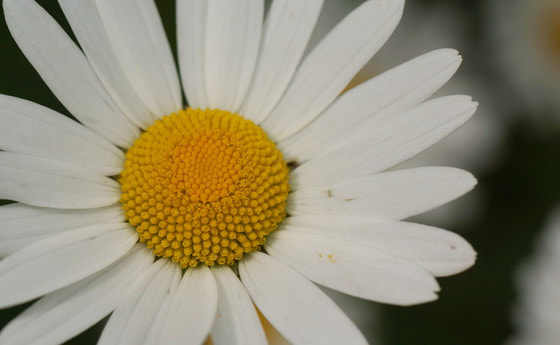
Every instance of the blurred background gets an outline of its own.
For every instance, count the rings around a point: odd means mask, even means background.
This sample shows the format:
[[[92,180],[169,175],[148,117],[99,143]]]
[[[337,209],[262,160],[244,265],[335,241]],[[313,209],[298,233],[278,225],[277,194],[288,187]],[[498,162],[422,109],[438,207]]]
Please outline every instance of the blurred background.
[[[519,335],[528,317],[526,294],[539,286],[539,280],[521,272],[529,270],[535,256],[547,261],[539,242],[552,211],[560,201],[560,48],[560,0],[408,0],[401,23],[388,43],[356,77],[351,87],[416,56],[438,48],[456,48],[464,58],[458,74],[437,94],[469,94],[480,103],[479,110],[470,122],[451,136],[402,166],[441,165],[456,166],[473,172],[480,182],[476,190],[465,197],[412,220],[449,229],[463,235],[479,253],[475,267],[459,275],[439,280],[442,288],[439,301],[407,308],[377,304],[329,292],[361,329],[372,344],[403,345],[430,344],[434,345],[507,344]],[[0,93],[27,99],[64,113],[69,114],[51,93],[21,53],[9,34],[2,14],[0,18]],[[311,48],[343,17],[360,4],[363,0],[325,0],[323,12],[310,43]],[[170,41],[175,49],[174,1],[158,0],[158,4]],[[67,344],[95,344],[103,326],[99,323]],[[55,0],[36,0],[43,6],[69,31],[68,26]],[[0,328],[24,309],[26,305],[0,311]],[[555,314],[560,314],[560,284],[557,290]],[[556,338],[543,344],[560,344],[560,338]],[[542,344],[527,340],[524,344]]]

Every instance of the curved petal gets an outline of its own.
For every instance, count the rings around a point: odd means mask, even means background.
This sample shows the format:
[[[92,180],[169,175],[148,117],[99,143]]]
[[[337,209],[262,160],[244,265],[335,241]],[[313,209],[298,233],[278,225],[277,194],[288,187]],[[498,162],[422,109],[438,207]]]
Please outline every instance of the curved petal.
[[[342,143],[325,155],[312,158],[293,171],[291,181],[295,190],[301,186],[324,185],[341,181],[354,177],[364,176],[388,169],[412,157],[433,145],[451,133],[466,122],[476,110],[478,104],[471,101],[470,97],[457,95],[443,97],[425,102],[407,112],[396,115],[389,119],[375,117],[362,124],[354,133],[343,138],[339,138]]]
[[[186,98],[190,107],[205,109],[209,107],[208,98],[206,92],[206,84],[204,70],[205,42],[205,35],[208,4],[206,0],[180,0],[176,2],[176,11],[178,60],[182,83]]]
[[[147,268],[153,258],[143,245],[139,245],[119,261],[94,275],[48,295],[42,298],[9,323],[0,334],[0,343],[13,345],[46,344],[60,344],[80,333],[99,321],[113,310],[116,306],[126,288],[136,277],[142,271]]]
[[[404,0],[371,0],[365,2],[342,21],[320,42],[306,58],[296,73],[286,92],[276,107],[261,125],[274,140],[280,141],[295,133],[307,125],[327,107],[346,86],[356,74],[385,42],[394,30],[401,18]]]
[[[139,134],[138,130],[123,114],[99,80],[85,56],[56,22],[33,0],[8,0],[3,2],[6,20],[11,33],[22,51],[55,95],[74,116],[86,126],[97,132],[116,145],[123,147],[129,147]]]
[[[26,302],[81,280],[106,267],[127,253],[137,240],[137,236],[127,223],[96,225],[68,231],[44,239],[24,248],[0,261],[0,307],[7,307]]]
[[[229,267],[221,266],[216,266],[211,269],[216,279],[218,290],[218,304],[216,316],[211,333],[213,344],[218,345],[236,345],[253,344],[251,345],[267,344],[265,334],[256,311],[248,294],[245,288],[238,278]]]
[[[342,215],[301,215],[287,218],[282,224],[289,230],[294,225],[298,230],[330,236],[365,244],[400,258],[417,263],[435,276],[446,276],[459,273],[472,266],[476,258],[476,254],[471,245],[460,236],[450,231],[424,225],[406,222],[382,221],[366,217],[358,217]]]
[[[40,208],[18,203],[0,206],[0,223],[3,227],[0,231],[0,257],[10,254],[37,240],[56,233],[99,223],[115,223],[124,220],[121,205],[115,205],[101,208],[78,210],[55,209],[49,208]]]
[[[295,215],[317,214],[360,215],[380,219],[390,219],[399,220],[431,210],[459,197],[472,189],[476,184],[476,179],[469,173],[460,169],[445,167],[421,167],[387,172],[344,181],[331,185],[298,189],[290,194],[290,200],[288,204],[288,213]]]
[[[346,139],[355,135],[356,129],[367,120],[375,117],[378,122],[387,121],[424,101],[448,81],[457,70],[461,62],[461,58],[454,49],[440,49],[415,58],[345,92],[314,121],[295,135],[280,143],[280,147],[287,161],[295,161],[302,162],[311,158],[327,154]],[[341,138],[334,143],[333,138]]]
[[[250,89],[239,113],[258,124],[263,121],[272,110],[282,96],[294,73],[302,57],[322,7],[323,0],[273,0],[264,25],[262,44],[252,83]]]
[[[72,163],[108,176],[117,175],[122,170],[125,157],[123,152],[100,135],[79,124],[63,115],[37,104],[17,98],[4,95],[0,95],[0,144],[0,150],[32,155]]]
[[[159,336],[158,344],[180,345],[185,343],[187,336],[189,343],[196,344],[202,344],[207,337],[209,333],[216,314],[218,295],[215,278],[208,267],[204,265],[198,266],[200,267],[187,269],[173,297]]]
[[[115,54],[119,59],[121,66],[138,95],[150,110],[159,117],[175,112],[182,108],[180,85],[174,61],[157,9],[153,0],[146,1],[128,0],[96,0],[97,7],[108,37],[111,41]]]
[[[236,112],[239,108],[248,90],[253,74],[258,54],[263,20],[264,6],[264,0],[207,0],[206,24],[204,38],[205,43],[204,50],[204,74],[209,107]]]
[[[181,279],[181,270],[177,264],[168,260],[165,259],[157,261],[149,268],[143,272],[133,284],[130,289],[116,308],[104,329],[102,334],[98,342],[99,345],[118,344],[142,344],[146,337],[162,303],[171,290],[176,288]]]
[[[308,280],[286,265],[267,255],[259,252],[251,253],[239,263],[239,270],[242,281],[258,308],[276,329],[292,343],[297,344],[323,345],[330,344],[367,344],[366,340],[356,327],[340,309],[321,290]]]
[[[53,160],[6,152],[0,152],[0,194],[0,198],[22,202],[33,206],[66,208],[73,209],[102,207],[116,203],[120,198],[120,186],[116,181],[100,174],[72,164]]]
[[[155,119],[129,82],[112,47],[94,2],[90,0],[59,0],[60,5],[71,27],[94,70],[117,104],[131,121],[139,127],[144,128],[152,124]]]
[[[171,306],[172,300],[180,281],[173,284],[170,288],[165,298],[162,302],[160,307],[150,327],[145,339],[143,343],[145,345],[159,345],[158,340],[160,334],[165,322],[165,318]]]
[[[416,264],[397,258],[378,249],[358,242],[311,232],[301,231],[294,225],[289,228],[275,232],[268,237],[266,249],[271,256],[295,268],[309,279],[317,283],[353,296],[384,303],[400,305],[409,305],[428,302],[438,298],[435,292],[439,291],[439,287],[434,277],[428,272]]]

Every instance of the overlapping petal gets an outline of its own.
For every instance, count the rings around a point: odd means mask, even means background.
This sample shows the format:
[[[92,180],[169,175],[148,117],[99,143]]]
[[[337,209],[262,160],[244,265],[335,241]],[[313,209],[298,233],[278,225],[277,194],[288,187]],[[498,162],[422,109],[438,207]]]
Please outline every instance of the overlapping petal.
[[[3,2],[6,21],[11,33],[19,47],[55,95],[72,114],[86,126],[99,133],[113,143],[121,147],[128,147],[139,134],[138,130],[121,111],[102,84],[85,56],[57,23],[34,0],[8,0]]]
[[[142,344],[145,340],[164,300],[171,292],[175,290],[181,279],[181,271],[178,265],[168,260],[159,260],[143,271],[135,282],[130,287],[128,292],[116,307],[103,331],[98,344],[102,345],[119,344]]]
[[[326,108],[346,86],[354,76],[386,41],[396,27],[402,14],[404,0],[371,0],[365,2],[342,21],[321,41],[305,59],[299,67],[284,95],[270,115],[262,122],[262,126],[271,136],[275,141],[280,141],[290,136],[308,124]]]
[[[185,338],[188,337],[189,342],[193,344],[201,344],[207,337],[211,329],[216,313],[218,298],[218,292],[215,278],[207,266],[203,265],[194,269],[189,269],[184,272],[183,277],[171,300],[171,302],[158,337],[157,344],[181,345],[185,343]]]
[[[131,250],[125,257],[97,273],[89,277],[43,297],[8,324],[0,334],[0,344],[20,345],[39,344],[60,344],[90,327],[114,310],[127,286],[147,267],[154,257],[141,245],[137,245],[135,249]]]
[[[408,305],[428,302],[436,299],[439,288],[434,276],[417,264],[389,254],[377,248],[350,239],[328,236],[316,232],[300,231],[296,225],[269,235],[269,240],[266,247],[270,255],[290,265],[312,281],[336,290],[358,297],[380,302],[401,305]]]
[[[329,344],[368,344],[356,327],[340,309],[317,287],[290,267],[267,255],[259,252],[250,253],[247,259],[240,262],[239,268],[241,279],[258,308],[272,325],[282,333],[291,343],[298,344],[322,345]]]
[[[142,1],[132,0],[95,0],[99,15],[115,52],[126,75],[138,95],[150,110],[159,117],[172,113],[182,108],[180,84],[174,60],[157,9],[153,0]]]
[[[344,143],[346,138],[355,137],[358,128],[365,122],[375,118],[376,123],[390,121],[400,113],[407,111],[424,101],[448,81],[456,71],[460,64],[461,58],[454,49],[441,49],[417,57],[349,90],[342,95],[316,119],[306,127],[291,137],[279,143],[287,161],[303,162],[311,158],[326,155]]]
[[[308,42],[319,15],[323,0],[277,0],[272,2],[264,27],[260,53],[253,80],[246,98],[239,113],[258,124],[268,116],[283,94],[297,68]]]
[[[386,170],[412,157],[433,145],[451,133],[467,121],[476,110],[478,104],[471,101],[470,97],[457,95],[438,98],[423,103],[406,112],[395,114],[389,119],[379,119],[375,117],[361,124],[359,129],[347,134],[341,143],[331,150],[329,154],[313,158],[304,163],[292,172],[291,186],[296,190],[301,186],[309,186],[339,182],[354,177],[359,177]]]
[[[112,46],[109,38],[100,17],[94,1],[90,0],[59,0],[59,3],[79,42],[81,47],[99,78],[120,108],[135,125],[145,128],[154,122],[154,115],[149,111],[144,102],[139,96],[128,79]]]
[[[26,302],[81,280],[103,269],[120,258],[127,253],[137,240],[136,236],[125,223],[115,224],[101,224],[64,232],[36,242],[3,259],[0,263],[0,307],[7,307]]]
[[[17,98],[0,94],[0,149],[4,151],[20,153],[62,161],[78,165],[88,169],[108,176],[117,175],[122,169],[124,158],[124,153],[100,135],[79,124],[63,115],[37,104]]]
[[[254,306],[245,288],[239,279],[229,267],[221,266],[216,266],[211,269],[216,279],[218,290],[218,304],[216,316],[211,332],[212,340],[215,345],[235,345],[252,344],[257,345],[261,344],[266,345],[267,343],[265,335]]]
[[[0,232],[0,258],[8,255],[38,240],[46,237],[52,234],[99,223],[116,223],[122,220],[122,210],[120,205],[116,205],[99,208],[78,210],[58,209],[35,207],[19,203],[0,206],[0,222],[2,225]]]
[[[6,152],[0,152],[0,194],[0,198],[16,201],[39,207],[55,207],[73,209],[81,209],[108,206],[117,202],[120,197],[120,187],[118,182],[103,175],[78,166],[73,164],[44,158]]]

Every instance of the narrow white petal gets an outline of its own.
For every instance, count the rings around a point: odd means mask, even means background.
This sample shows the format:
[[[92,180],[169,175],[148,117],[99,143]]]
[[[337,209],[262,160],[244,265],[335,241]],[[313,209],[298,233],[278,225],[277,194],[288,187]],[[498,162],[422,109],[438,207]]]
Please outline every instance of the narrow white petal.
[[[257,124],[263,121],[280,99],[291,79],[301,59],[319,15],[324,0],[273,0],[264,25],[260,54],[251,86],[240,112],[245,117],[252,120]]]
[[[0,198],[22,202],[33,206],[66,208],[73,209],[93,208],[107,206],[118,202],[120,195],[120,187],[117,181],[87,169],[69,163],[19,154],[4,152],[0,152],[0,194]]]
[[[218,297],[216,282],[214,277],[209,268],[203,264],[198,267],[187,269],[174,295],[159,336],[158,344],[178,345],[187,343],[192,344],[202,344],[207,337],[209,333],[216,314]]]
[[[218,288],[218,304],[216,316],[211,333],[214,345],[240,345],[249,344],[256,345],[261,344],[266,345],[267,341],[257,313],[249,296],[244,286],[238,278],[229,267],[221,266],[216,266],[212,270],[216,279]]]
[[[7,307],[26,302],[81,280],[106,267],[127,253],[137,240],[137,236],[127,223],[109,224],[95,225],[54,235],[34,243],[7,257],[0,262],[0,307]]]
[[[446,276],[458,273],[472,266],[477,255],[471,245],[460,236],[446,230],[414,223],[377,220],[369,217],[364,217],[324,215],[301,215],[287,218],[282,225],[289,229],[294,225],[300,230],[336,237],[365,244],[409,261],[415,262],[436,276]]]
[[[205,46],[205,35],[208,4],[206,0],[177,0],[176,5],[177,39],[178,61],[181,75],[181,79],[186,98],[190,107],[205,109],[209,107],[208,98],[206,92],[206,86],[204,70]]]
[[[120,205],[116,205],[100,208],[79,210],[73,210],[46,208],[40,208],[18,203],[0,206],[0,223],[3,227],[0,231],[0,257],[6,256],[39,239],[52,234],[99,223],[106,223],[110,222],[115,223],[123,220],[122,210]]]
[[[299,230],[297,226],[291,226],[268,236],[266,248],[267,252],[275,258],[295,268],[309,279],[317,283],[350,295],[378,302],[400,305],[409,305],[427,302],[437,299],[436,293],[440,289],[434,277],[428,272],[417,264],[399,258],[378,249],[357,241],[325,235],[308,231]]]
[[[38,156],[67,162],[82,166],[99,173],[110,176],[119,174],[123,167],[124,153],[100,135],[61,114],[35,103],[4,95],[0,95],[0,150]]]
[[[207,0],[206,24],[204,38],[205,43],[204,52],[204,66],[205,82],[209,107],[237,112],[249,88],[259,50],[264,10],[264,0]]]
[[[290,200],[288,204],[288,213],[295,215],[314,214],[359,215],[380,219],[388,219],[397,220],[402,219],[431,210],[459,197],[472,189],[476,184],[476,179],[469,173],[460,169],[445,167],[422,167],[388,172],[351,179],[330,185],[298,189],[290,194]]]
[[[6,19],[9,29],[19,47],[55,95],[73,115],[85,125],[102,135],[114,144],[123,147],[129,147],[139,134],[138,129],[125,117],[97,77],[87,59],[84,55],[63,30],[34,0],[9,0],[3,2]]]
[[[311,159],[303,164],[293,171],[292,176],[293,187],[300,186],[307,186],[334,183],[349,178],[362,176],[388,169],[412,157],[433,145],[451,133],[467,121],[476,110],[478,104],[474,102],[467,96],[446,96],[423,103],[407,112],[396,115],[389,119],[375,117],[365,122],[352,134],[339,139],[342,143],[326,155]]]
[[[374,117],[380,121],[387,121],[424,101],[448,81],[456,71],[461,62],[461,58],[454,49],[441,49],[423,55],[409,61],[382,74],[344,93],[313,122],[302,130],[280,144],[286,160],[302,162],[314,157],[327,154],[345,139],[333,141],[333,138],[348,138],[353,136],[357,128],[365,121]]]
[[[174,61],[171,52],[157,9],[153,0],[144,1],[130,0],[96,0],[97,7],[108,37],[111,41],[115,53],[127,77],[139,96],[153,113],[159,116],[167,115],[182,108],[180,85]]]
[[[334,302],[329,298],[315,285],[288,266],[265,254],[258,252],[253,252],[240,262],[239,269],[242,281],[256,305],[271,324],[285,337],[293,344],[325,345],[332,344],[367,344],[366,340],[356,327]]]
[[[126,76],[112,47],[94,2],[90,0],[59,0],[59,3],[81,46],[97,75],[120,108],[135,125],[144,128],[152,124],[154,118],[134,89]]]
[[[162,259],[157,261],[148,269],[143,272],[138,279],[134,282],[129,291],[116,308],[104,329],[100,338],[98,344],[103,345],[116,344],[142,344],[146,338],[153,322],[164,300],[172,288],[176,288],[181,278],[181,271],[178,265],[166,259]]]
[[[401,18],[404,0],[371,0],[365,2],[342,21],[320,42],[306,58],[296,73],[285,94],[276,107],[261,125],[277,142],[283,140],[307,125],[327,107],[346,86],[354,76],[386,41],[393,31]]]
[[[155,318],[150,326],[148,333],[145,339],[141,344],[148,345],[159,345],[158,340],[159,336],[164,325],[166,316],[172,303],[175,292],[179,284],[180,280],[178,282],[174,282],[170,288],[168,293],[162,303]]]
[[[0,344],[20,345],[43,344],[60,344],[80,333],[99,321],[113,310],[116,306],[127,287],[143,270],[147,268],[153,257],[141,244],[134,248],[122,259],[94,275],[48,295],[42,298],[9,323],[0,334]]]

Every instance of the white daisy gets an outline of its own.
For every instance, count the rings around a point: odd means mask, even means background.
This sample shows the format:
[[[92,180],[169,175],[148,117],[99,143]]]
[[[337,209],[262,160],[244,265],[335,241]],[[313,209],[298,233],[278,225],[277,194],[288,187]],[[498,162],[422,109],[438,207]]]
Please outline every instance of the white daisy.
[[[516,97],[509,96],[505,101],[514,106],[516,111],[521,107],[528,105],[538,124],[550,127],[550,122],[560,123],[560,2],[556,0],[494,0],[489,2],[487,8],[489,43],[496,58],[496,66],[517,91]],[[553,117],[549,116],[551,110],[558,116]]]
[[[540,238],[533,258],[523,266],[518,275],[520,300],[514,311],[516,327],[515,335],[507,343],[513,345],[530,345],[534,344],[545,345],[556,345],[560,339],[560,317],[558,313],[560,306],[560,295],[558,291],[560,280],[560,208],[553,213],[553,214]]]
[[[263,0],[177,1],[179,70],[189,108],[184,109],[178,75],[154,2],[133,0],[59,0],[62,8],[80,44],[80,50],[50,16],[32,0],[4,0],[7,24],[17,43],[52,91],[81,124],[34,103],[7,96],[0,96],[0,197],[18,202],[0,208],[2,259],[0,263],[0,306],[8,307],[42,297],[1,331],[1,344],[61,343],[113,312],[101,336],[100,344],[201,344],[210,334],[215,344],[261,344],[267,342],[253,304],[293,344],[365,344],[359,330],[313,282],[359,297],[402,306],[436,300],[439,287],[434,277],[455,274],[473,265],[475,253],[464,239],[446,230],[400,221],[458,198],[476,184],[471,174],[455,168],[431,167],[383,172],[429,147],[463,124],[477,107],[467,96],[450,96],[424,101],[450,78],[461,62],[456,50],[439,50],[420,56],[338,97],[353,76],[389,38],[402,14],[403,0],[368,0],[348,16],[300,63],[323,1],[275,0],[263,24]]]

